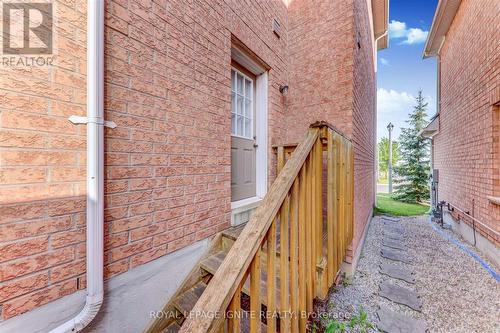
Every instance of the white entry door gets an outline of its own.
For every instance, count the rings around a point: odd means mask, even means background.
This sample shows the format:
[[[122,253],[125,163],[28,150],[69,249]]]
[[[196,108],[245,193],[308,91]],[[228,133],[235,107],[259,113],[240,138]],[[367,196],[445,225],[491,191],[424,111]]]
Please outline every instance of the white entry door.
[[[255,114],[255,77],[248,73],[243,73],[243,71],[233,68],[231,72],[231,179],[231,201],[238,201],[256,196],[256,154],[257,144]]]
[[[267,159],[268,141],[267,135],[268,103],[268,67],[253,55],[238,46],[240,42],[234,41],[235,43],[231,49],[231,224],[236,225],[248,222],[253,211],[257,208],[267,192],[267,181],[268,163]]]

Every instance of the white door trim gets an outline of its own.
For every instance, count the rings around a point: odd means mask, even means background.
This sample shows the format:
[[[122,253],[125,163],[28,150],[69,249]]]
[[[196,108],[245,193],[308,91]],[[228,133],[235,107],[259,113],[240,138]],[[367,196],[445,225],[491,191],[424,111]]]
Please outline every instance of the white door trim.
[[[268,73],[264,71],[261,75],[257,76],[256,83],[256,134],[257,141],[256,158],[256,193],[257,197],[263,198],[267,192],[268,156],[267,158],[268,136]]]

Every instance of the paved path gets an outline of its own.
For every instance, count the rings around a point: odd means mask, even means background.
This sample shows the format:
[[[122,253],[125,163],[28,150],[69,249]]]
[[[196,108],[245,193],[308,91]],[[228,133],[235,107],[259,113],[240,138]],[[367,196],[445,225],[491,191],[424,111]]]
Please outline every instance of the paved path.
[[[331,318],[341,318],[347,314],[354,315],[360,312],[361,307],[367,312],[369,321],[383,332],[432,332],[445,333],[500,332],[500,284],[474,259],[435,231],[428,220],[428,216],[408,217],[399,219],[375,217],[371,222],[362,251],[355,276],[347,283],[337,286],[337,291],[330,294],[328,303],[324,305],[324,313]],[[382,257],[382,250],[387,256],[394,255],[403,261]],[[443,230],[448,236],[454,237],[451,231]],[[322,323],[329,323],[326,318]]]
[[[388,184],[377,184],[377,193],[389,193],[388,186]]]
[[[422,307],[422,302],[418,293],[414,290],[414,286],[410,287],[395,284],[396,281],[404,281],[412,285],[414,284],[413,274],[411,264],[411,259],[407,251],[404,243],[404,239],[406,235],[406,228],[401,224],[400,219],[396,219],[391,217],[381,217],[384,235],[382,241],[380,253],[382,260],[379,272],[385,276],[379,285],[379,289],[378,296],[382,297],[394,303],[400,304],[420,312]],[[377,326],[381,331],[389,333],[401,333],[426,332],[426,325],[425,321],[421,319],[417,319],[410,315],[388,309],[381,304],[377,313]],[[398,234],[401,236],[398,241],[388,235],[390,234]],[[394,262],[406,263],[400,266],[394,264]]]

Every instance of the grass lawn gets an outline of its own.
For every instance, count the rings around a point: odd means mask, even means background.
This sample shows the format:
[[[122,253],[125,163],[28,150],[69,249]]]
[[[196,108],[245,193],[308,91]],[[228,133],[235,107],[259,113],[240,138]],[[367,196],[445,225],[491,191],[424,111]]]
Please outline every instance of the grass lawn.
[[[386,214],[398,216],[407,216],[422,215],[428,212],[430,208],[429,205],[421,204],[412,204],[400,202],[392,199],[389,194],[378,193],[377,196],[377,201],[376,214]]]

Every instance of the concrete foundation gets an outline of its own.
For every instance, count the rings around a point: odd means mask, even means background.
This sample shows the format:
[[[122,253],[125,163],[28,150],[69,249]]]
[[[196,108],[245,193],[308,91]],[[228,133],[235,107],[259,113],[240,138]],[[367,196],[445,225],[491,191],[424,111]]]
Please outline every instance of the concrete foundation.
[[[476,231],[475,235],[476,239],[476,247],[495,265],[497,269],[500,269],[500,248]],[[445,210],[443,213],[443,219],[445,224],[451,225],[453,231],[462,237],[464,240],[473,245],[474,243],[474,233],[472,227],[467,224],[463,222],[458,222],[452,217],[450,213]]]
[[[104,303],[96,318],[83,332],[107,332],[134,333],[141,332],[152,319],[150,315],[150,311],[159,311],[174,293],[208,247],[208,240],[203,240],[156,260],[128,271],[106,282],[105,289]],[[85,290],[82,290],[21,315],[0,323],[0,333],[22,332],[27,333],[46,333],[60,324],[76,315],[82,308],[85,302]]]

